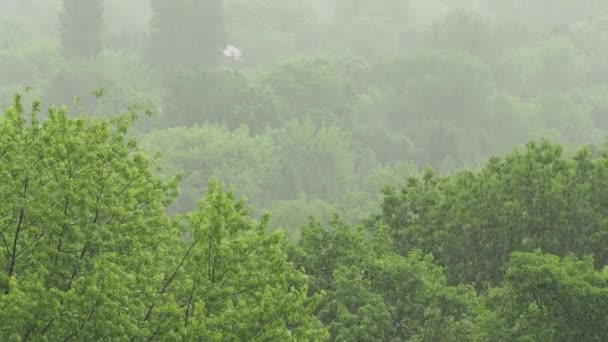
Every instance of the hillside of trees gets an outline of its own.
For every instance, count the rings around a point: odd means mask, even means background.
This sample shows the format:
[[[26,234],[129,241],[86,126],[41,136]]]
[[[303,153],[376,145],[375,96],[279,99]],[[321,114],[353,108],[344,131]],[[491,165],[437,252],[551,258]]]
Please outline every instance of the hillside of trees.
[[[0,341],[606,341],[608,337],[608,58],[608,2],[597,0],[379,0],[370,2],[349,0],[8,0],[0,2],[0,108],[0,212]]]

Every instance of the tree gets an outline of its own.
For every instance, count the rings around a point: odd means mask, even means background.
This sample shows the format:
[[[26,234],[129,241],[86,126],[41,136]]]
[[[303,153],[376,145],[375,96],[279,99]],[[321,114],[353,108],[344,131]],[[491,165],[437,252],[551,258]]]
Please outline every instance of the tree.
[[[359,341],[400,340],[425,341],[429,340],[454,341],[468,340],[472,329],[472,320],[476,302],[475,291],[469,287],[448,287],[441,267],[435,265],[431,256],[418,251],[411,251],[406,257],[394,253],[392,241],[385,226],[378,226],[373,229],[353,228],[335,219],[327,229],[314,220],[302,230],[302,237],[289,253],[296,267],[301,267],[309,275],[310,292],[315,293],[326,292],[318,311],[318,317],[328,328],[332,341],[355,340]]]
[[[271,182],[275,179],[277,166],[276,149],[272,141],[268,137],[251,135],[247,129],[243,128],[231,131],[224,127],[211,125],[204,125],[190,128],[175,128],[152,132],[142,137],[142,145],[149,153],[161,153],[159,161],[166,169],[165,176],[169,177],[179,172],[183,172],[182,191],[171,208],[179,212],[184,213],[196,207],[196,202],[205,191],[208,185],[207,180],[214,177],[234,188],[237,196],[245,196],[251,199],[253,203],[260,206],[267,205],[272,199]]]
[[[316,124],[313,120],[292,121],[282,129],[272,132],[272,137],[278,150],[277,154],[280,162],[272,191],[276,192],[273,197],[281,200],[298,198],[301,193],[325,200],[337,200],[343,197],[346,189],[350,189],[355,176],[354,161],[354,154],[352,148],[352,139],[346,131],[335,125]]]
[[[286,258],[283,248],[285,244],[283,235],[279,233],[267,235],[268,215],[259,224],[250,218],[244,202],[234,200],[231,192],[225,193],[218,182],[210,181],[205,198],[200,202],[197,210],[184,218],[185,233],[190,237],[184,249],[182,266],[176,279],[175,294],[182,306],[184,332],[187,340],[219,340],[241,341],[260,340],[295,341],[323,341],[327,334],[313,314],[319,297],[308,297],[305,279],[302,273],[295,271]]]
[[[104,0],[63,0],[63,11],[60,17],[61,27],[61,40],[65,56],[74,57],[89,58],[95,56],[101,51],[102,45],[102,38],[103,10]]]
[[[562,258],[536,251],[532,253],[514,253],[507,264],[505,278],[501,287],[491,290],[483,301],[484,308],[478,317],[475,340],[480,341],[496,340],[539,341],[603,341],[608,333],[608,274],[605,270],[601,272],[595,271],[593,258],[579,259],[573,256]]]
[[[166,66],[174,66],[191,67],[215,65],[221,56],[221,52],[227,43],[223,17],[224,13],[223,0],[150,0],[153,16],[151,22],[150,49],[150,57],[154,62]]]
[[[499,285],[502,278],[501,268],[513,252],[540,250],[562,256],[572,254],[582,257],[592,254],[598,265],[606,265],[608,255],[602,246],[608,237],[608,229],[604,207],[606,200],[602,193],[607,191],[608,155],[593,158],[588,149],[582,149],[570,158],[565,157],[562,147],[545,140],[538,142],[531,142],[522,150],[517,150],[503,158],[493,157],[479,172],[463,171],[450,177],[439,177],[428,171],[422,177],[411,178],[409,183],[399,191],[390,188],[386,190],[379,221],[388,225],[397,251],[405,256],[410,250],[419,248],[434,255],[445,268],[451,284],[474,284],[480,290]]]
[[[29,120],[24,117],[19,96],[15,103],[0,119],[0,172],[3,176],[0,192],[3,202],[0,213],[0,335],[10,340],[185,340],[279,340],[322,341],[327,333],[312,313],[319,297],[308,297],[305,277],[288,263],[284,247],[286,243],[281,233],[267,235],[267,216],[259,224],[250,217],[244,203],[234,201],[232,193],[225,193],[217,182],[211,182],[207,193],[198,210],[184,217],[170,219],[165,213],[167,206],[176,194],[176,178],[166,184],[153,175],[152,162],[126,137],[131,117],[121,117],[110,122],[68,118],[64,109],[51,108],[45,121],[38,120],[39,106],[36,102]]]
[[[178,237],[164,213],[164,208],[175,192],[175,182],[163,183],[152,174],[151,163],[125,135],[131,119],[123,117],[112,122],[90,122],[83,119],[68,119],[65,109],[51,108],[45,121],[38,120],[39,104],[34,104],[31,117],[25,118],[19,96],[16,101],[0,119],[1,142],[0,167],[3,177],[0,193],[3,199],[0,227],[0,304],[2,316],[0,327],[1,335],[11,339],[46,338],[53,340],[75,339],[94,340],[147,335],[137,328],[138,315],[153,298],[151,292],[170,258],[169,252]],[[156,257],[166,253],[166,259]]]
[[[495,139],[513,131],[511,127],[502,127],[500,132],[496,131],[494,119],[493,99],[497,92],[490,68],[480,59],[463,51],[433,50],[424,49],[402,55],[387,62],[378,64],[371,69],[370,82],[374,90],[358,108],[359,136],[375,148],[379,159],[385,162],[391,162],[407,159],[438,168],[443,167],[452,160],[473,162],[491,153]],[[389,156],[398,160],[388,160]]]
[[[259,80],[260,84],[268,86],[278,98],[281,112],[289,118],[301,118],[309,115],[328,121],[336,118],[345,122],[349,122],[353,99],[356,95],[356,88],[346,59],[314,57],[310,58],[299,58],[285,61],[259,74]]]
[[[489,63],[497,59],[503,52],[500,47],[495,41],[498,37],[494,27],[492,27],[482,15],[476,11],[460,9],[455,9],[450,11],[440,20],[434,22],[430,31],[430,35],[429,40],[432,45],[439,48],[465,51],[480,58]],[[503,45],[504,38],[500,40]]]
[[[248,76],[241,72],[224,68],[194,68],[196,69],[179,71],[167,80],[167,87],[164,98],[164,106],[163,110],[165,114],[164,123],[165,127],[189,126],[206,123],[226,125],[233,130],[245,124],[253,131],[257,133],[279,126],[280,120],[277,99],[270,87],[251,80]]]

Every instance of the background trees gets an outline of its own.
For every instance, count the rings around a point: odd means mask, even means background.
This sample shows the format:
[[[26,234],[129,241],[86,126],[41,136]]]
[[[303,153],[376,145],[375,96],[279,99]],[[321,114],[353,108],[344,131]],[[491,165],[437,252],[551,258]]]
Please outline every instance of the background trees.
[[[350,138],[340,159],[354,159],[354,182],[338,182],[347,196],[333,197],[335,207],[364,211],[360,204],[375,200],[378,191],[367,191],[364,182],[376,168],[412,162],[419,170],[431,164],[441,175],[457,171],[461,167],[479,167],[486,158],[543,135],[566,144],[601,143],[606,125],[606,107],[602,95],[605,89],[603,6],[562,2],[558,8],[570,14],[553,20],[552,29],[535,19],[545,2],[536,1],[526,6],[526,15],[515,18],[521,8],[513,1],[502,4],[485,1],[385,1],[373,5],[355,2],[342,2],[226,1],[131,2],[123,5],[111,0],[88,6],[71,2],[31,0],[5,7],[16,17],[3,21],[0,92],[8,100],[14,92],[29,89],[26,95],[57,103],[71,103],[76,96],[79,108],[103,118],[140,104],[153,115],[136,126],[140,134],[172,128],[224,124],[231,132],[247,124],[251,136],[264,136],[283,131],[298,137],[294,130],[308,131],[306,122],[311,118],[315,125],[337,126]],[[90,58],[75,60],[61,55],[61,47],[80,38],[87,41],[78,47],[95,51]],[[283,179],[281,184],[291,184],[290,195],[304,193],[317,198],[316,191],[296,179]],[[237,62],[221,54],[227,42],[243,49],[244,60]],[[298,148],[287,146],[281,138],[273,141],[274,150],[296,155]],[[102,87],[107,95],[98,100],[91,92]],[[240,190],[252,198],[258,198],[256,191]],[[597,15],[587,15],[593,7],[600,9]],[[192,177],[199,171],[189,168]],[[69,56],[85,55],[77,51]],[[272,189],[274,194],[287,191]]]
[[[221,52],[227,43],[225,34],[223,4],[223,0],[206,0],[202,1],[182,0],[169,2],[164,0],[151,0],[150,4],[153,14],[150,24],[151,32],[149,57],[156,63],[166,66],[175,66],[190,67],[215,65],[221,56]]]
[[[87,0],[83,1],[73,0],[63,0],[63,11],[60,17],[61,25],[61,40],[64,54],[69,57],[92,57],[98,54],[102,48],[102,28],[103,22],[104,0]]]

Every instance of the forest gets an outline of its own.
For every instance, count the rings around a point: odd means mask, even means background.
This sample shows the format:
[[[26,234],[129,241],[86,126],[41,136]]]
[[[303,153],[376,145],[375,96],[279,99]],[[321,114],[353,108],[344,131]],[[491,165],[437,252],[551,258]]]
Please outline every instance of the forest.
[[[1,0],[0,11],[0,341],[412,341],[416,342],[505,341],[608,341],[608,0]]]

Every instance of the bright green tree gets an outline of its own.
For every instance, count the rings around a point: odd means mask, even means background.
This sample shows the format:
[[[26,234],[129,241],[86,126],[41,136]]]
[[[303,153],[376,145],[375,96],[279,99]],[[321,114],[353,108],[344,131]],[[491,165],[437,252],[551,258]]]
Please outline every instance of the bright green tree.
[[[306,282],[303,274],[294,270],[287,260],[283,247],[285,243],[282,233],[267,234],[267,215],[258,223],[250,218],[244,202],[234,201],[232,193],[225,193],[217,181],[211,181],[205,197],[199,204],[198,210],[188,215],[183,222],[185,235],[188,236],[178,274],[174,291],[178,300],[182,304],[184,337],[191,340],[230,341],[262,340],[291,341],[320,341],[325,339],[326,331],[312,314],[318,298],[308,298]]]
[[[175,183],[164,184],[152,174],[151,163],[125,135],[130,120],[126,116],[113,122],[90,122],[83,119],[68,119],[65,109],[51,108],[44,121],[38,120],[39,106],[35,103],[30,117],[25,117],[19,96],[16,101],[0,119],[1,145],[0,169],[4,180],[0,188],[3,200],[0,228],[0,279],[1,335],[13,340],[45,338],[51,340],[77,339],[86,340],[111,339],[147,335],[137,328],[138,315],[153,298],[151,292],[162,275],[177,236],[164,213],[164,208],[175,191]]]
[[[166,207],[176,194],[175,182],[162,183],[153,173],[153,164],[126,135],[132,117],[121,117],[110,122],[68,118],[66,110],[51,108],[44,121],[38,120],[39,104],[34,104],[31,116],[25,117],[19,96],[0,120],[0,170],[5,180],[0,187],[3,203],[0,214],[0,335],[9,340],[187,340],[238,341],[255,339],[317,341],[324,340],[327,334],[313,313],[319,298],[308,296],[305,277],[288,262],[284,248],[286,243],[281,234],[267,235],[267,216],[259,223],[252,220],[243,203],[234,201],[231,193],[225,193],[216,181],[210,183],[207,194],[196,212],[174,220],[167,218]]]

